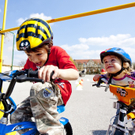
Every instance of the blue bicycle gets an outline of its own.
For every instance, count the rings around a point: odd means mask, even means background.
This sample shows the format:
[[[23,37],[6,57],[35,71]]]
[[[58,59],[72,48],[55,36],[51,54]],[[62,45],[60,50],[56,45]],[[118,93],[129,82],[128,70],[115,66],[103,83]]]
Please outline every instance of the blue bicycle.
[[[35,82],[39,82],[43,83],[43,80],[36,77],[38,76],[37,71],[29,70],[25,70],[23,71],[16,71],[11,73],[13,74],[8,75],[4,73],[0,73],[0,103],[1,101],[4,107],[4,110],[0,109],[1,112],[3,112],[3,115],[0,120],[0,135],[4,135],[11,132],[18,131],[24,129],[28,129],[30,130],[26,132],[22,135],[37,135],[41,134],[37,131],[36,124],[33,122],[21,122],[13,124],[10,124],[8,120],[8,117],[15,111],[17,107],[14,101],[10,96],[13,90],[16,83],[16,82],[20,82],[21,83],[26,81]],[[68,119],[63,117],[62,116],[59,120],[64,126],[66,133],[66,135],[73,135],[73,133],[71,125]],[[6,92],[7,93],[2,93],[2,87],[3,81],[10,81],[8,88]],[[65,106],[63,105],[60,106],[59,105],[57,110],[60,114],[61,113],[65,110]]]

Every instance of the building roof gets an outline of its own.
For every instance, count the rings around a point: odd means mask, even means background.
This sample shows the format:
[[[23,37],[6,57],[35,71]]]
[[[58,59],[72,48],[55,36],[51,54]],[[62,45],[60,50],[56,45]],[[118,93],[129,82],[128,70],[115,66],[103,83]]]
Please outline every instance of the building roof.
[[[87,63],[91,60],[95,62],[100,64],[101,63],[100,59],[74,59],[75,62],[83,64],[83,63]]]

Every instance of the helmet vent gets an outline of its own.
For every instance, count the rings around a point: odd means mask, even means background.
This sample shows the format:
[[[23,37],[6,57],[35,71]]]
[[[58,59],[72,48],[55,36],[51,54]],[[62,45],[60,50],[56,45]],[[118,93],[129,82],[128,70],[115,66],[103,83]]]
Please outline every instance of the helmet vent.
[[[117,48],[117,51],[122,50],[119,48]]]
[[[38,26],[36,24],[36,36],[38,36]]]
[[[27,27],[29,26],[27,25],[26,24],[24,36],[26,39],[28,36]]]

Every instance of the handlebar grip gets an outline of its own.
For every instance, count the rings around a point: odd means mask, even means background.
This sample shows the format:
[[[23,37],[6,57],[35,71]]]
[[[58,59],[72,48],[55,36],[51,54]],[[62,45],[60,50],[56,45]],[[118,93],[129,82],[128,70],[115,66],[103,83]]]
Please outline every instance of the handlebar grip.
[[[42,79],[29,77],[22,76],[16,77],[17,82],[21,82],[19,83],[27,81],[34,82],[32,81],[36,82],[40,82],[44,83],[44,81]]]
[[[34,71],[31,69],[28,70],[28,75],[26,76],[30,77],[34,77],[38,78],[38,70],[36,71]]]
[[[55,80],[56,79],[52,79],[52,77],[54,73],[54,71],[52,71],[50,76],[50,80],[51,82]]]
[[[34,71],[31,69],[29,69],[28,72],[27,76],[29,77],[33,77],[38,78],[38,70]],[[50,75],[50,81],[54,81],[56,79],[52,79],[52,77],[54,73],[54,71],[52,71]]]
[[[100,87],[100,85],[102,82],[102,78],[100,78],[96,86],[99,87]]]
[[[105,82],[104,81],[103,77],[102,79],[101,77],[97,83],[92,85],[93,86],[100,87],[101,83]]]

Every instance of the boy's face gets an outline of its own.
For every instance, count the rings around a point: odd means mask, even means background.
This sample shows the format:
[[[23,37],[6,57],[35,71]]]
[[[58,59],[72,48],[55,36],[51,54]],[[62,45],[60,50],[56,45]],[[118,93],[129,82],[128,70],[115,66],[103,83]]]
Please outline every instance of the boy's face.
[[[121,70],[121,64],[122,64],[120,59],[117,57],[113,55],[107,55],[109,56],[105,56],[103,60],[104,66],[105,66],[105,70],[109,73],[116,73]]]
[[[42,67],[45,63],[46,62],[48,57],[48,53],[46,49],[44,48],[40,48],[35,52],[25,52],[27,55],[29,60],[35,64],[36,64],[36,66]]]

